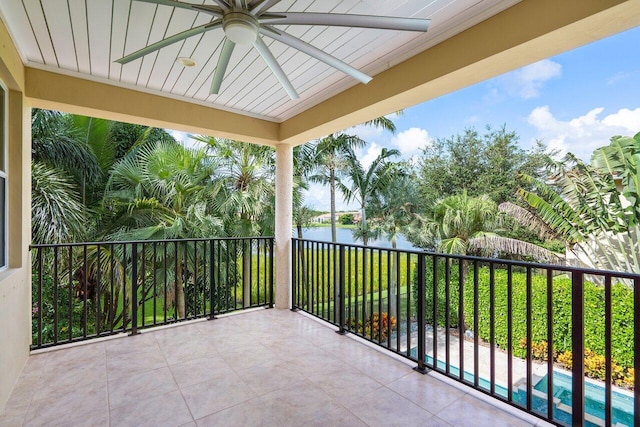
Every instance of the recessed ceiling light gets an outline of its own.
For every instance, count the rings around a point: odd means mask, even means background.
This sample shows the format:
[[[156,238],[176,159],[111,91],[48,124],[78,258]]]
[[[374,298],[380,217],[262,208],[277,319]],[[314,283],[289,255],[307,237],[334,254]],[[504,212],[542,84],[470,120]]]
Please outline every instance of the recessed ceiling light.
[[[197,65],[196,61],[190,58],[186,57],[180,57],[175,61],[185,67],[193,67]]]

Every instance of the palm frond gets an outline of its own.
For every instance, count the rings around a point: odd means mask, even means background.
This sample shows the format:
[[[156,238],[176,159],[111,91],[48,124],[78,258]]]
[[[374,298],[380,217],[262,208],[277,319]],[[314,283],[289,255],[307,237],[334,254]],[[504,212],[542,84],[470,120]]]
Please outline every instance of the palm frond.
[[[547,262],[558,261],[562,259],[561,255],[554,253],[543,247],[527,242],[515,239],[492,234],[480,234],[474,236],[468,240],[468,246],[470,250],[492,256],[496,256],[500,253],[504,253],[512,255],[531,257],[540,262]]]
[[[32,236],[34,243],[61,243],[72,242],[83,237],[85,229],[85,209],[81,202],[77,189],[68,177],[58,170],[41,163],[32,163],[31,171],[32,177]]]
[[[499,211],[508,215],[514,219],[522,226],[535,232],[540,239],[559,238],[558,234],[536,215],[525,208],[510,202],[503,202],[498,207]]]

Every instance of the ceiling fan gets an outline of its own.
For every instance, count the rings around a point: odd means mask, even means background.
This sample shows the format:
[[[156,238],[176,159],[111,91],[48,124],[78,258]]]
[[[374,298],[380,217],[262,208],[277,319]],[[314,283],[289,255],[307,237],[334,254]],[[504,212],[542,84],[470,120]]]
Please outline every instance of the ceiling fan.
[[[166,38],[115,61],[121,64],[126,64],[169,45],[196,35],[220,28],[224,31],[225,38],[214,74],[209,94],[218,94],[220,90],[228,64],[236,44],[254,46],[292,100],[298,98],[298,94],[260,35],[274,39],[309,55],[317,59],[365,84],[369,82],[372,78],[331,55],[294,36],[274,27],[274,25],[312,25],[354,27],[423,32],[427,31],[430,20],[426,19],[346,14],[295,12],[269,12],[269,9],[278,4],[282,0],[213,0],[218,5],[195,4],[172,0],[134,0],[143,2],[180,8],[213,15],[211,22],[190,29]]]

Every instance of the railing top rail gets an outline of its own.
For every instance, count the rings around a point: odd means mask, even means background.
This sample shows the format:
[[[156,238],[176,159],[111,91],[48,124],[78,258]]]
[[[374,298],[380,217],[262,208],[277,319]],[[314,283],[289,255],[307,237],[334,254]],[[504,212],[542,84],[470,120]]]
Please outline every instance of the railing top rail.
[[[418,250],[398,249],[375,246],[368,246],[357,244],[306,239],[292,238],[294,241],[318,243],[337,246],[343,246],[361,249],[369,249],[386,251],[391,252],[414,254],[418,255],[422,254],[444,258],[456,259],[470,261],[476,261],[484,263],[498,264],[507,265],[537,269],[542,269],[566,272],[587,274],[605,276],[610,276],[622,279],[640,279],[640,274],[629,272],[621,272],[610,270],[602,270],[590,268],[566,266],[532,262],[485,257],[466,255],[448,254],[429,251]]]
[[[219,237],[203,238],[181,239],[165,239],[143,240],[121,241],[80,242],[65,243],[49,244],[31,244],[29,247],[30,250],[34,249],[43,248],[66,247],[98,246],[112,245],[135,244],[164,243],[183,242],[218,241],[256,240],[271,240],[275,238],[271,236],[247,236],[243,237]]]

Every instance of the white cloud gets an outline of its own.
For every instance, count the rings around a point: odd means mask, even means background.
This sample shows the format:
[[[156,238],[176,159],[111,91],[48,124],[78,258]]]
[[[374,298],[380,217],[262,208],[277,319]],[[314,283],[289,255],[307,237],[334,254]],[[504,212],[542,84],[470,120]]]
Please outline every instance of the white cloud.
[[[609,86],[617,83],[621,81],[626,80],[632,77],[633,75],[632,73],[628,72],[619,72],[609,78],[606,83]]]
[[[625,108],[619,110],[618,113],[614,114],[608,116],[603,119],[603,123],[609,126],[616,126],[620,127],[625,128],[634,134],[640,131],[640,108],[636,108],[635,110],[630,110]]]
[[[634,110],[622,109],[601,119],[599,117],[604,110],[603,108],[595,108],[583,115],[567,121],[557,119],[550,110],[548,106],[534,108],[527,120],[538,132],[537,138],[541,139],[551,149],[558,149],[562,155],[571,152],[583,160],[588,161],[594,149],[608,144],[611,137],[617,135],[633,135],[640,130],[640,107]]]
[[[366,153],[359,153],[359,159],[364,168],[367,169],[373,162],[382,152],[382,147],[376,143],[373,143],[368,146]]]
[[[552,79],[560,77],[562,73],[562,65],[549,59],[545,59],[506,74],[496,80],[498,83],[507,94],[511,96],[516,96],[525,99],[530,99],[538,97],[542,88],[544,87],[545,83]],[[500,100],[499,91],[494,88],[485,98],[492,100]]]
[[[432,140],[427,131],[424,129],[413,127],[400,133],[391,139],[391,144],[399,149],[403,157],[404,156],[409,157],[414,154],[416,154],[422,149],[431,144]]]

